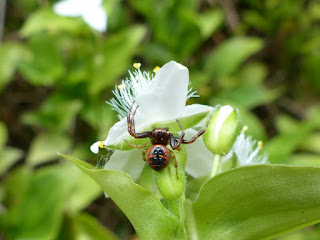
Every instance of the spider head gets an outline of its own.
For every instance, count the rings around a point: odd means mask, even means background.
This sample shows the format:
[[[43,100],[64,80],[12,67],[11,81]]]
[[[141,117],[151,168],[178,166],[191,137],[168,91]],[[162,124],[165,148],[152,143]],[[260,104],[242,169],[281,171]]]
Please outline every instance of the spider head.
[[[152,130],[151,141],[153,145],[159,144],[164,146],[168,145],[170,137],[169,128],[153,128]]]

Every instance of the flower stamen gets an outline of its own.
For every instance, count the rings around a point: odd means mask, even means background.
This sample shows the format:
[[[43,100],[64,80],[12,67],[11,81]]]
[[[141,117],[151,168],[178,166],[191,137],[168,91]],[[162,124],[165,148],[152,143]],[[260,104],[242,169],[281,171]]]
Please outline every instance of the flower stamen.
[[[241,132],[243,133],[247,131],[248,130],[248,126],[246,125],[242,128]]]
[[[122,84],[118,85],[118,89],[121,90],[123,90],[126,86],[123,82]]]
[[[139,69],[140,69],[141,65],[141,63],[134,63],[133,66],[134,68]]]
[[[100,141],[99,144],[99,148],[104,148],[105,146],[103,141]]]
[[[153,70],[154,73],[157,73],[160,69],[159,65],[158,67],[157,65]]]

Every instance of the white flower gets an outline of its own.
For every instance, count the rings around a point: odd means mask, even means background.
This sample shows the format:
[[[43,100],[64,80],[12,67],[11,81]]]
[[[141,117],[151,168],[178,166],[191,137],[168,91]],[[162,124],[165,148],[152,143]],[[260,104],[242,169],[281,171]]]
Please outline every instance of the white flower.
[[[97,31],[102,32],[106,31],[107,27],[107,15],[102,5],[102,0],[63,0],[53,5],[53,9],[55,13],[62,16],[73,17],[82,17],[85,22],[91,27]]]
[[[251,136],[245,136],[244,130],[238,135],[238,136],[230,151],[226,155],[221,158],[222,164],[233,158],[237,161],[236,165],[233,167],[248,166],[246,165],[263,164],[268,163],[268,157],[266,153],[260,153],[262,146],[262,142],[260,141],[253,140]],[[197,161],[187,161],[186,170],[190,175],[197,178],[197,177],[210,175],[211,171],[213,158],[213,154],[206,148],[201,136],[197,141],[192,144],[187,148],[187,152],[188,158],[197,159]],[[186,137],[188,137],[197,132],[193,130],[194,132],[189,131]]]
[[[163,66],[155,75],[153,78],[150,74],[141,72],[139,66],[137,68],[138,70],[133,73],[129,72],[130,78],[122,82],[114,91],[116,99],[111,99],[110,103],[119,114],[120,120],[109,131],[109,133],[105,141],[96,142],[91,146],[91,150],[97,154],[100,145],[109,146],[113,146],[129,137],[126,115],[134,100],[139,107],[134,118],[136,127],[136,132],[141,132],[150,127],[155,123],[171,121],[175,122],[177,118],[180,118],[212,110],[212,107],[196,104],[186,106],[186,100],[190,97],[195,96],[195,93],[188,89],[189,81],[189,73],[187,68],[175,61],[171,61]],[[142,158],[141,149],[136,149],[128,151],[115,151],[104,167],[108,168],[125,171],[130,174],[133,180],[137,180],[140,175],[144,165]]]
[[[262,150],[262,143],[261,141],[253,140],[251,136],[245,136],[245,135],[244,131],[242,131],[236,140],[229,154],[234,154],[238,160],[241,167],[242,166],[257,164],[261,164],[269,162],[268,161],[268,157],[266,153],[260,154],[259,155],[261,148]]]

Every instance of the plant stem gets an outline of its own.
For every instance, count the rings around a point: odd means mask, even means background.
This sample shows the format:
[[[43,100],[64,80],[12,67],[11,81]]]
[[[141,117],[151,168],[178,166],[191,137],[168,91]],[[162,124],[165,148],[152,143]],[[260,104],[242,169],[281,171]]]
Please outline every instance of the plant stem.
[[[181,225],[183,230],[183,234],[186,240],[187,235],[185,223],[185,200],[186,200],[185,196],[185,192],[184,191],[179,200],[179,204],[180,218]]]
[[[192,203],[188,198],[185,202],[185,210],[188,217],[188,218],[185,219],[185,225],[186,229],[187,237],[186,239],[191,240],[198,240],[198,237],[197,228],[196,224],[192,207]]]
[[[221,159],[221,155],[217,154],[214,155],[212,170],[211,175],[211,177],[213,177],[218,174],[220,167]]]

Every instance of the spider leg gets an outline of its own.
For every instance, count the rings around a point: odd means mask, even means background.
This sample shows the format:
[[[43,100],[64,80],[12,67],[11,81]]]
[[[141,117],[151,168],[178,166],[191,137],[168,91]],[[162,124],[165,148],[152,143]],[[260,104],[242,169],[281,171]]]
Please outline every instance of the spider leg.
[[[182,143],[184,144],[188,144],[192,143],[203,134],[204,134],[204,133],[206,130],[209,124],[212,117],[212,114],[206,124],[205,128],[200,131],[193,137],[189,140],[184,140],[183,138]]]
[[[144,162],[145,161],[147,161],[146,155],[147,149],[144,149],[142,152]]]
[[[141,133],[136,133],[135,130],[135,126],[134,117],[139,106],[139,104],[136,108],[133,113],[132,117],[130,116],[132,111],[133,106],[135,102],[136,101],[134,101],[131,106],[129,111],[128,112],[127,118],[128,130],[129,134],[135,138],[145,138],[150,137],[152,132],[148,131]]]
[[[176,169],[176,173],[177,179],[179,179],[178,172],[178,168],[176,158],[174,152],[171,150],[169,150],[172,158],[174,162],[174,165]]]
[[[133,101],[131,106],[130,107],[129,111],[128,112],[127,117],[128,131],[130,134],[132,126],[131,115],[132,109],[135,102],[136,101]]]
[[[140,145],[133,144],[126,140],[124,140],[127,144],[128,142],[128,146],[129,145],[136,148],[142,149],[146,147],[146,144]]]
[[[185,135],[185,133],[183,128],[179,120],[177,119],[176,118],[177,123],[178,123],[181,130],[181,134],[179,138],[174,137],[171,133],[170,136],[170,146],[171,146],[173,150],[180,150],[180,146],[183,141],[183,139]]]
[[[128,112],[127,117],[128,131],[130,134],[130,135],[134,136],[135,134],[135,128],[134,117],[139,106],[139,105],[136,107],[132,116],[132,119],[131,117],[131,113],[135,102],[134,100]]]

